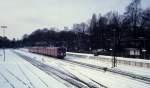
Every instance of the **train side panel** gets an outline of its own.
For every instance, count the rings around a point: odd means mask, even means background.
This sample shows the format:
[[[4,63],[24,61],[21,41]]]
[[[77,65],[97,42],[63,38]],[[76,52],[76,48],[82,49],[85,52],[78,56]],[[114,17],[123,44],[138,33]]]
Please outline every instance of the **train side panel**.
[[[66,52],[65,49],[58,47],[32,47],[34,48],[29,48],[29,52],[40,54],[54,57],[61,58],[61,59],[65,57],[66,56]]]

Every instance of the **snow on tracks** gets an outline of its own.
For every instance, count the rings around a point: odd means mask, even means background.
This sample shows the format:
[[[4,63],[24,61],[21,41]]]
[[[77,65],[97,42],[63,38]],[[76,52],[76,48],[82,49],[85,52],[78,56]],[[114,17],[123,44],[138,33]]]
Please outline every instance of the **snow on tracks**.
[[[91,69],[100,70],[108,71],[114,73],[126,76],[139,80],[140,80],[145,83],[150,84],[150,78],[148,77],[147,77],[140,75],[128,72],[123,71],[118,69],[118,70],[105,67],[99,66],[94,65],[80,62],[68,60],[63,60],[65,61],[72,64],[76,64],[82,66],[87,67]]]
[[[86,82],[81,80],[78,78],[72,75],[66,73],[58,69],[56,69],[47,65],[46,65],[42,63],[27,56],[20,54],[22,53],[15,52],[16,54],[20,56],[24,59],[29,62],[33,65],[37,67],[48,74],[51,74],[52,73],[62,79],[66,81],[79,88],[108,88],[106,86],[102,86],[102,84],[100,85],[98,84],[96,85],[89,83]]]
[[[13,88],[15,88],[15,86],[9,81],[10,80],[6,78],[8,77],[4,76],[0,71],[0,75],[5,79],[5,82],[6,80],[8,84]]]

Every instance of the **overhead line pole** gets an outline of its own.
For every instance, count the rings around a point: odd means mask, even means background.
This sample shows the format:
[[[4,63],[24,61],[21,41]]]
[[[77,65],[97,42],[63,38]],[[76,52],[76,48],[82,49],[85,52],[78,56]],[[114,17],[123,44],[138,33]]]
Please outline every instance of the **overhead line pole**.
[[[114,36],[113,43],[113,54],[112,65],[112,69],[114,66],[115,68],[117,64],[116,57],[116,32],[115,34],[116,30],[116,29],[113,30],[114,34],[113,32]]]

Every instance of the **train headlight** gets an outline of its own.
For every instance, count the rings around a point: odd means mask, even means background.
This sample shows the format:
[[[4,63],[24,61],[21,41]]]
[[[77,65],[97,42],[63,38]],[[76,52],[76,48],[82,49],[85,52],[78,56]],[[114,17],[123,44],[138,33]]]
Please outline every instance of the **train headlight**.
[[[63,56],[63,53],[61,53],[61,56]]]

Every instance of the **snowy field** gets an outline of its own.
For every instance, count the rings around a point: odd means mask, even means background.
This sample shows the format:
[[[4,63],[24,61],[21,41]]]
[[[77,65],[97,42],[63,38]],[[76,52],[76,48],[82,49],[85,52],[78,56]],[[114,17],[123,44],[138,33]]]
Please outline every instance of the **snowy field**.
[[[12,50],[6,50],[6,60],[4,63],[3,58],[3,53],[1,49],[0,52],[0,88],[68,88],[68,86],[67,86],[62,82],[61,82],[58,80],[48,75],[44,72],[40,70],[26,61],[21,58],[17,55],[12,52],[10,51]]]
[[[18,50],[14,50],[24,55],[31,57],[31,58],[36,60],[49,66],[51,66],[64,72],[70,75],[72,75],[77,78],[78,78],[84,82],[85,83],[86,83],[97,86],[97,88],[101,88],[99,84],[103,85],[104,86],[106,87],[104,88],[150,88],[150,84],[146,83],[143,81],[136,80],[132,78],[127,77],[120,75],[115,74],[113,73],[101,71],[96,71],[98,70],[91,69],[76,65],[64,62],[60,60],[59,60],[49,57],[41,55],[30,53]],[[73,57],[70,59],[79,59],[74,57]],[[84,58],[80,58],[82,62],[82,59],[86,59]],[[91,62],[92,61],[88,62],[91,63]],[[95,63],[97,63],[96,61]],[[129,67],[128,68],[129,70]]]

